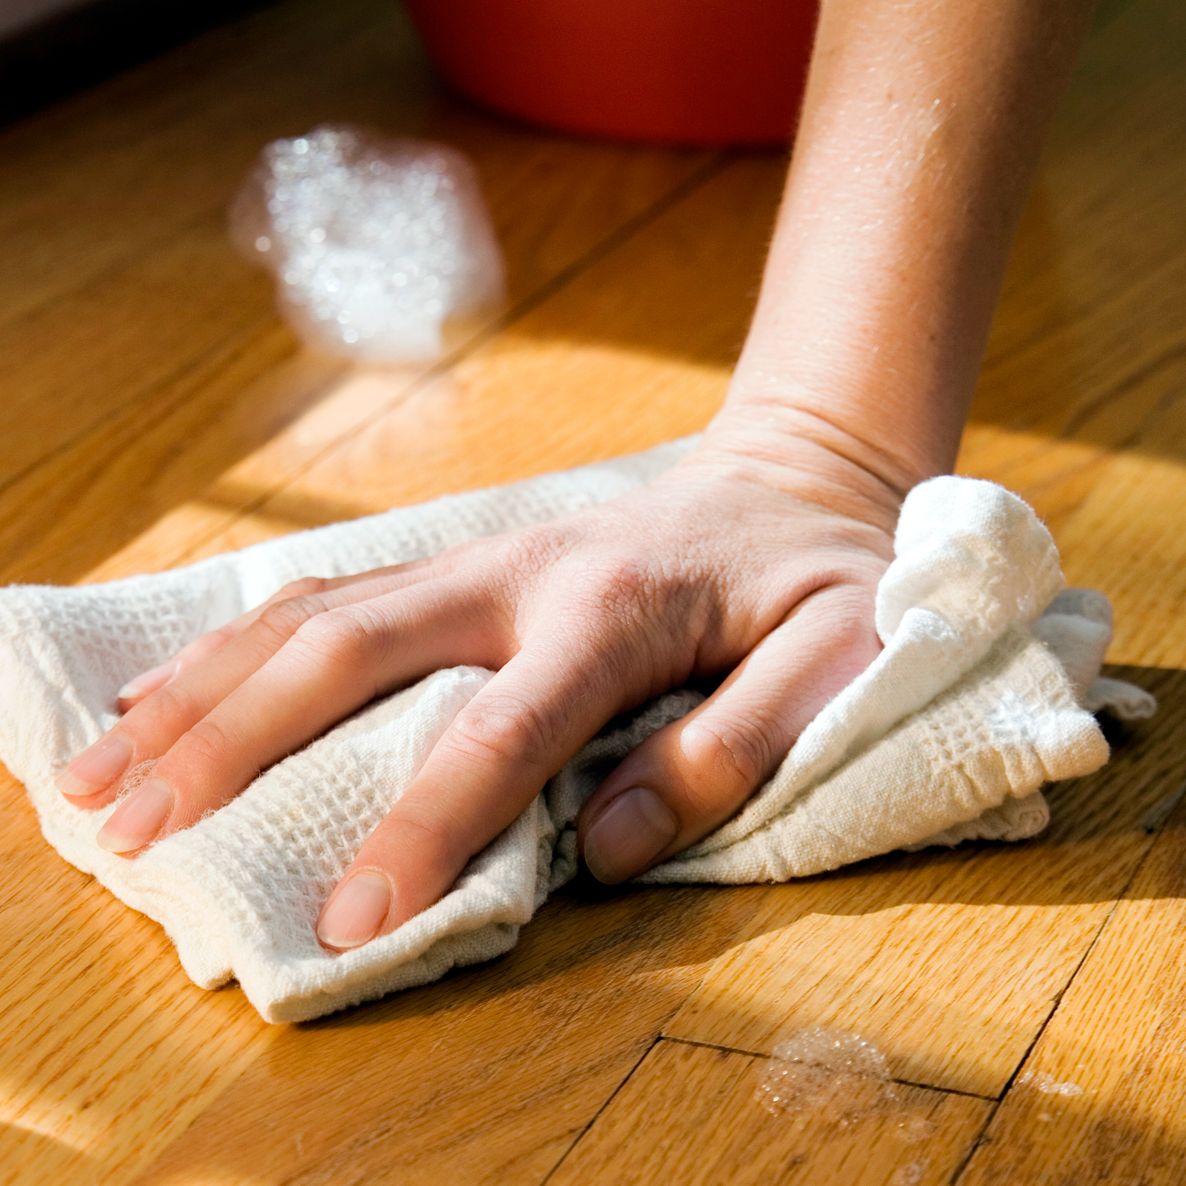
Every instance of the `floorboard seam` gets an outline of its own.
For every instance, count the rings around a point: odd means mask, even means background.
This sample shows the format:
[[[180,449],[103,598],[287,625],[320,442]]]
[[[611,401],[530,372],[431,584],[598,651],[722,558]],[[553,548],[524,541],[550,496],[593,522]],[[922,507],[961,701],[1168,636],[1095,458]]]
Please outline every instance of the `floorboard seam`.
[[[577,1134],[550,1170],[540,1182],[540,1186],[546,1186],[565,1161],[636,1072],[650,1054],[663,1039],[661,1033],[655,1033],[641,1054]]]
[[[976,1152],[985,1142],[985,1138],[1001,1106],[1007,1098],[1020,1072],[1060,1007],[1064,997],[1099,942],[1116,911],[1149,858],[1155,843],[1155,834],[1150,834],[1149,842],[1125,882],[1065,983],[1055,996],[1049,1010],[989,1111],[982,1125],[965,1156],[953,1170],[949,1180],[950,1186],[958,1186]]]
[[[969,1098],[987,1102],[995,1102],[997,1098],[972,1091],[891,1076],[889,1080],[897,1085]],[[659,1036],[665,1041],[726,1052],[756,1058],[771,1058],[766,1052],[689,1038],[681,1037],[664,1033]]]

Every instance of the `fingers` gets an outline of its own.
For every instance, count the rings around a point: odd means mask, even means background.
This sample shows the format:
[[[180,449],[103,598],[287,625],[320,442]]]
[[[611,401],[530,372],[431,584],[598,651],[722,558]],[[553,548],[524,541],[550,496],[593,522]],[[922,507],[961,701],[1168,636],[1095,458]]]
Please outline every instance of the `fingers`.
[[[183,668],[214,653],[230,640],[232,632],[229,626],[220,630],[209,632],[192,641],[180,650],[174,658],[137,676],[122,687],[117,694],[117,709],[122,713],[145,696],[165,685]]]
[[[428,557],[336,578],[306,577],[287,583],[263,602],[215,630],[208,632],[186,645],[172,659],[129,680],[117,693],[117,706],[121,714],[164,685],[182,671],[213,654],[252,625],[273,605],[284,600],[313,597],[344,589],[353,589],[358,597],[357,586],[373,586],[378,580],[384,590],[393,590],[425,575],[430,566],[435,576],[452,570],[461,547]]]
[[[436,579],[367,600],[339,605],[305,618],[261,664],[251,655],[247,632],[220,652],[219,661],[189,672],[130,712],[117,732],[129,739],[139,760],[160,756],[148,780],[129,794],[104,825],[96,840],[111,851],[128,853],[195,821],[237,795],[264,769],[371,700],[378,693],[443,666],[472,661],[488,651],[489,619],[477,586]],[[211,684],[232,683],[225,695],[211,695]]]
[[[158,689],[186,668],[216,652],[232,639],[238,636],[273,604],[286,599],[315,595],[353,578],[344,578],[338,581],[311,576],[287,583],[262,603],[215,630],[207,632],[185,646],[169,661],[142,673],[126,683],[117,693],[117,707],[122,712],[151,692]]]
[[[115,781],[139,763],[160,756],[186,731],[281,648],[308,620],[320,613],[372,596],[411,585],[411,565],[391,570],[376,570],[337,580],[307,578],[284,587],[268,601],[219,630],[200,636],[179,653],[179,668],[133,704],[116,727],[70,761],[57,780],[61,792],[89,808],[104,806],[116,793]]]
[[[873,592],[854,586],[832,586],[802,601],[785,621],[762,640],[713,695],[686,716],[662,728],[633,750],[585,803],[578,819],[578,847],[593,876],[606,883],[622,882],[687,847],[727,821],[773,773],[802,730],[825,703],[864,670],[882,648],[874,627]]]
[[[402,798],[366,842],[322,910],[316,933],[325,946],[338,950],[354,947],[390,930],[436,902],[450,888],[471,857],[487,845],[525,810],[546,782],[631,696],[628,679],[619,676],[620,664],[560,637],[550,643],[520,650],[455,718]]]
[[[474,634],[484,617],[473,610],[477,595],[472,588],[435,581],[364,601],[342,604],[307,618],[278,650],[192,724],[166,750],[147,781],[125,800],[100,831],[97,842],[115,852],[132,852],[170,832],[189,825],[234,797],[268,766],[371,700],[380,691],[483,650]]]

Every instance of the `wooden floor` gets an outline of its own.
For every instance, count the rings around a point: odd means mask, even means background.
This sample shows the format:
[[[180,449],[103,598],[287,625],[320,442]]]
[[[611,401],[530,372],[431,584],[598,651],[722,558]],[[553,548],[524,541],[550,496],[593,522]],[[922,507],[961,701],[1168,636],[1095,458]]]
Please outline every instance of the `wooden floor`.
[[[1054,825],[1036,842],[894,856],[795,884],[736,888],[570,889],[543,909],[509,957],[311,1024],[263,1024],[235,986],[207,993],[189,983],[162,931],[60,860],[42,840],[20,786],[4,776],[0,852],[0,1182],[64,1184],[679,1183],[1179,1185],[1186,1177],[1186,753],[1186,219],[1186,12],[1176,0],[1134,0],[1090,44],[1052,138],[1021,230],[959,468],[1000,480],[1031,500],[1057,535],[1069,581],[1106,590],[1117,608],[1113,663],[1163,700],[1158,719],[1114,732],[1114,759],[1101,774],[1053,789]],[[778,155],[656,151],[549,138],[450,101],[433,82],[393,0],[295,0],[251,17],[0,134],[0,581],[75,583],[158,569],[283,532],[644,447],[703,425],[718,403],[747,324],[784,163]],[[223,226],[225,203],[263,142],[331,118],[454,143],[476,160],[510,266],[512,307],[437,366],[375,376],[303,355],[274,313],[267,280],[234,255]],[[895,1113],[850,1125],[768,1114],[754,1096],[766,1056],[784,1034],[819,1023],[857,1031],[880,1047],[902,1087]],[[935,1126],[927,1142],[903,1141],[901,1124],[924,1117]]]

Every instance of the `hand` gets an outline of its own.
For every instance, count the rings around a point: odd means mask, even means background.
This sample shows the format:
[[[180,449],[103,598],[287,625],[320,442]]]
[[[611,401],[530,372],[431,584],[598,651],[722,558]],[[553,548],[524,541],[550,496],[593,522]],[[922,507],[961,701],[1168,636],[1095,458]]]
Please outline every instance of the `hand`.
[[[427,559],[335,579],[300,580],[120,691],[121,722],[66,767],[61,791],[81,806],[99,807],[112,801],[127,770],[157,758],[149,779],[128,795],[98,834],[103,847],[129,856],[232,800],[263,770],[374,699],[442,667],[474,663],[497,672],[453,721],[399,802],[369,838],[321,912],[317,935],[330,950],[348,949],[391,930],[441,898],[468,862],[522,812],[544,785],[610,718],[696,676],[729,673],[713,694],[692,712],[655,733],[625,758],[583,806],[578,822],[578,847],[595,877],[619,883],[676,853],[726,821],[772,773],[809,719],[877,655],[873,593],[889,561],[902,492],[809,434],[781,445],[777,460],[707,442],[649,484],[615,500],[526,529],[466,542]]]

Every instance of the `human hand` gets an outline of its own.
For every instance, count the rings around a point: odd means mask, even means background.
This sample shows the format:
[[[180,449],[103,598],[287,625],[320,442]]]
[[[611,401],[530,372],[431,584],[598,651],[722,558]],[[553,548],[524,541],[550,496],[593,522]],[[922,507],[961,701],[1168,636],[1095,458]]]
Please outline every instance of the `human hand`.
[[[729,673],[714,693],[687,715],[659,730],[626,756],[581,809],[577,845],[595,877],[620,882],[677,853],[726,821],[771,774],[809,719],[877,655],[873,593],[892,556],[892,535],[903,493],[810,431],[770,456],[710,439],[648,485],[614,500],[535,526],[467,542],[429,558],[331,580],[298,580],[231,623],[192,642],[171,662],[120,690],[121,721],[67,766],[60,788],[75,804],[96,809],[112,801],[129,769],[155,758],[150,778],[127,796],[98,834],[103,847],[129,856],[230,801],[268,767],[374,699],[442,667],[475,663],[497,673],[458,714],[404,794],[369,838],[321,912],[317,935],[330,950],[347,949],[393,929],[443,896],[469,861],[523,811],[543,786],[610,718],[696,676]]]

